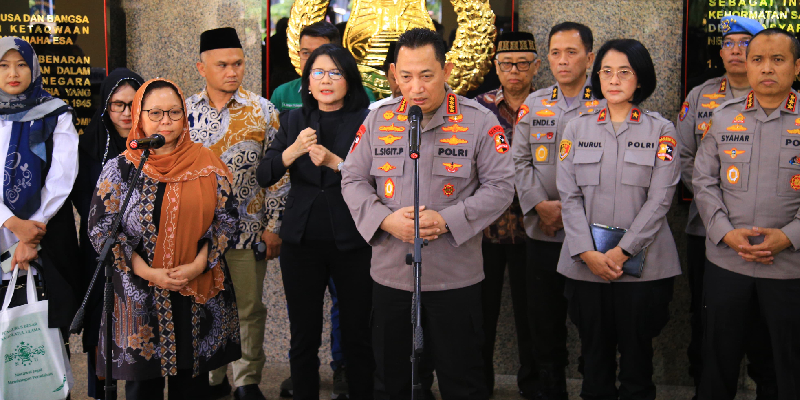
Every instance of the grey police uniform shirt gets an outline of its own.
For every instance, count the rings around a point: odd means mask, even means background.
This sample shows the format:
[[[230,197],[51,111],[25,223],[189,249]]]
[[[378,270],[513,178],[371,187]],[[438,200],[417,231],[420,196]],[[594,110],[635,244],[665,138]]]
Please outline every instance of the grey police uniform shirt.
[[[448,87],[445,99],[428,124],[422,128],[419,160],[420,182],[420,204],[440,213],[450,230],[424,248],[422,254],[422,291],[436,291],[462,288],[481,282],[484,277],[481,247],[483,231],[507,209],[513,198],[513,165],[507,138],[495,115],[475,101],[454,94]],[[408,154],[409,137],[408,102],[401,96],[370,112],[359,132],[342,167],[342,193],[360,233],[373,247],[371,275],[375,283],[401,290],[413,291],[413,269],[405,263],[406,254],[412,251],[413,245],[403,242],[380,229],[381,222],[396,209],[413,205],[413,163]]]
[[[710,122],[713,111],[726,101],[734,99],[733,91],[729,86],[728,79],[724,76],[711,79],[692,89],[681,107],[676,128],[680,145],[679,148],[681,160],[681,180],[688,189],[692,191],[692,174],[694,169],[695,157],[702,136]],[[685,232],[689,234],[702,237],[706,235],[705,228],[699,215],[694,199],[690,205],[687,224]]]
[[[605,101],[594,98],[589,81],[580,96],[568,106],[565,98],[558,85],[538,90],[529,96],[519,110],[512,143],[512,154],[515,166],[515,184],[524,216],[523,221],[527,235],[532,239],[550,242],[564,242],[564,230],[558,230],[555,236],[548,236],[538,227],[539,217],[534,208],[539,202],[560,199],[556,185],[556,162],[558,154],[558,146],[567,122],[580,115],[597,111],[605,105]]]
[[[641,282],[667,278],[682,274],[674,239],[666,219],[680,175],[680,163],[673,124],[656,113],[644,112],[634,107],[616,133],[606,108],[593,115],[584,115],[569,121],[559,145],[557,183],[562,203],[562,215],[566,234],[557,269],[559,273],[571,279],[594,282],[606,282],[594,274],[579,256],[583,252],[595,250],[590,228],[593,223],[628,229],[618,246],[634,255],[646,250],[642,278],[624,275],[615,282]]]
[[[741,274],[758,278],[785,279],[800,279],[800,119],[798,114],[797,93],[792,91],[777,110],[768,117],[758,103],[753,92],[744,97],[727,102],[715,111],[709,130],[701,141],[695,164],[693,182],[695,197],[701,217],[707,228],[706,258],[720,267]],[[755,226],[781,229],[791,242],[791,246],[775,255],[772,266],[743,260],[735,249],[730,249],[721,239],[734,228],[751,228]],[[749,238],[752,244],[763,243],[763,236]]]

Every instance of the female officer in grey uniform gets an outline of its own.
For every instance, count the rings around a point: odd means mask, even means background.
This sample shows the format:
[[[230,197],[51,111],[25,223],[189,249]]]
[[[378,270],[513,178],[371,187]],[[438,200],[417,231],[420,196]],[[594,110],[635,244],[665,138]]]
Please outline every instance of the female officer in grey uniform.
[[[584,115],[569,121],[559,146],[557,185],[562,201],[562,215],[566,235],[557,270],[566,277],[565,294],[569,303],[569,316],[578,328],[585,365],[581,396],[599,399],[655,399],[655,386],[652,381],[652,339],[658,335],[669,319],[668,305],[672,297],[673,277],[681,273],[677,250],[665,216],[670,206],[680,175],[676,136],[673,124],[656,113],[643,112],[636,106],[653,93],[656,86],[655,70],[649,53],[641,43],[630,38],[608,41],[599,51],[592,72],[593,93],[607,100],[607,106],[596,113]],[[595,250],[590,225],[595,223],[627,230],[617,246],[604,253]],[[641,278],[622,274],[622,263],[641,252],[646,252]],[[615,386],[616,348],[620,351],[620,389]]]

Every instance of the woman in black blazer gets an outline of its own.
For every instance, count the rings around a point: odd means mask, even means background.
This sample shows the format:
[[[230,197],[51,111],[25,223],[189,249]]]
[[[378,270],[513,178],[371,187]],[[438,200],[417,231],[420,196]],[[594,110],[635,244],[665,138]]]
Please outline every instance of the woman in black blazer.
[[[370,342],[371,280],[370,273],[371,247],[363,240],[342,197],[340,169],[359,128],[368,113],[369,102],[354,59],[350,52],[338,45],[326,44],[315,50],[306,62],[302,77],[302,91],[303,107],[289,112],[281,117],[281,125],[258,169],[257,176],[260,186],[267,187],[279,181],[289,170],[290,186],[280,232],[282,241],[280,262],[290,321],[290,362],[295,400],[319,399],[319,360],[317,354],[321,343],[323,302],[325,289],[331,277],[337,290],[343,351],[345,358],[350,399],[372,399],[374,362]]]

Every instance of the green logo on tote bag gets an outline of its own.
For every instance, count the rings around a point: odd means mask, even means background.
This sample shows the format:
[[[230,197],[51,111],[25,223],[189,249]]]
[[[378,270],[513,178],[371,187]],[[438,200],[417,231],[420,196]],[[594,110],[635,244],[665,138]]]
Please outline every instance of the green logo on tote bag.
[[[45,355],[44,345],[38,347],[34,347],[31,345],[24,342],[21,342],[17,348],[10,354],[4,354],[5,364],[14,361],[16,366],[22,365],[23,366],[27,366],[34,362],[38,361],[38,355]]]

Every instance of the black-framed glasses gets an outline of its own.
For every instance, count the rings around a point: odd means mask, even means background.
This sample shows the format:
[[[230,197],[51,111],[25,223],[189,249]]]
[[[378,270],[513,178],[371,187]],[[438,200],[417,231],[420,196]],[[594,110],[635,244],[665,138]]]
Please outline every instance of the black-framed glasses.
[[[749,45],[750,39],[745,39],[740,41],[726,40],[722,42],[722,48],[727,50],[731,50],[734,46],[737,46],[742,49],[746,49]]]
[[[150,120],[154,122],[160,122],[163,118],[166,113],[171,121],[178,121],[182,119],[184,114],[184,108],[174,108],[167,111],[162,110],[158,109],[142,110],[142,111],[147,113]]]
[[[523,72],[529,70],[531,65],[533,61],[506,62],[498,61],[499,66],[501,71],[508,72],[512,70],[515,65],[519,72]]]
[[[601,80],[611,80],[615,74],[618,77],[620,81],[627,81],[631,79],[635,76],[635,72],[633,70],[624,68],[619,70],[615,71],[610,68],[605,68],[598,71],[598,74]]]
[[[124,112],[125,109],[132,109],[132,102],[128,102],[114,101],[109,103],[109,110],[113,112]]]
[[[319,80],[323,79],[326,73],[332,80],[338,80],[342,79],[342,73],[337,69],[327,71],[322,69],[312,69],[310,73],[311,78],[316,79],[314,80]]]

